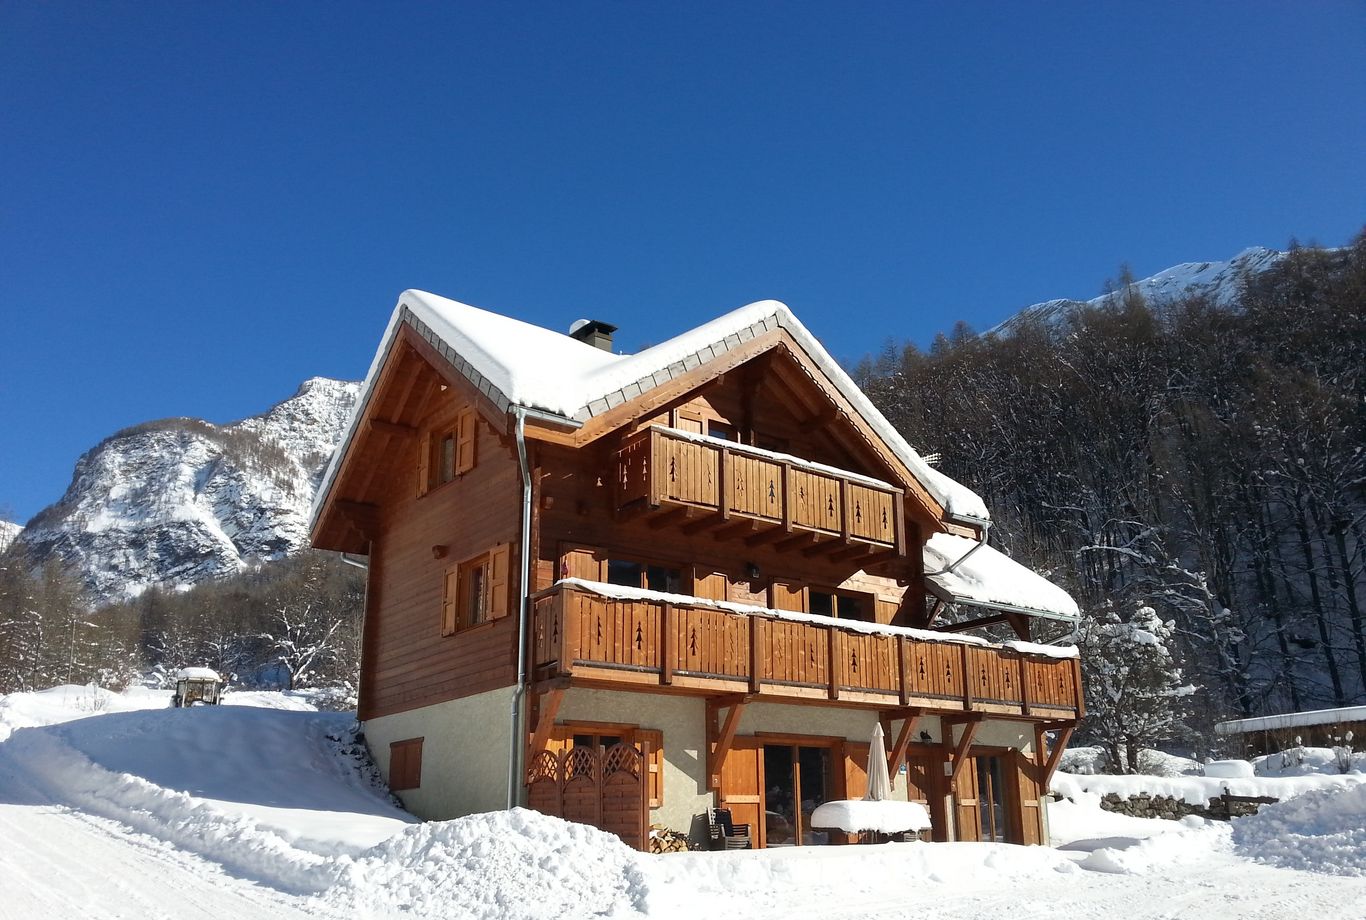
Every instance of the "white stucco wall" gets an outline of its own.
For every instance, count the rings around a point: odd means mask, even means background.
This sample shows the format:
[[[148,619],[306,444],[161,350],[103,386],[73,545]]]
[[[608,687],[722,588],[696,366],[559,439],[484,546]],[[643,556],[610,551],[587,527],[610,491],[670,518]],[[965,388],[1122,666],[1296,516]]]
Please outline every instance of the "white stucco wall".
[[[368,746],[386,781],[389,776],[389,744],[414,737],[424,737],[420,788],[395,792],[412,814],[431,821],[506,808],[509,757],[510,711],[513,688],[508,687],[364,722],[364,730]]]

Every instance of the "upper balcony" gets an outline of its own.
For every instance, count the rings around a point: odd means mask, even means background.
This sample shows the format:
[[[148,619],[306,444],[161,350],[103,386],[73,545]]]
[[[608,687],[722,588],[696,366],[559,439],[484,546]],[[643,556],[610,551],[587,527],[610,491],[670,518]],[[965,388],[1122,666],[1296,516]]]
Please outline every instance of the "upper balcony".
[[[1047,720],[1072,720],[1083,714],[1077,658],[1052,656],[1042,647],[1018,643],[994,646],[982,640],[774,611],[592,583],[565,581],[535,596],[529,651],[536,680],[563,678],[626,689],[668,688],[713,696],[736,694],[779,701],[832,701],[888,709],[913,706],[940,713],[987,713]]]
[[[771,544],[779,551],[800,550],[807,555],[864,561],[906,555],[903,491],[885,482],[786,455],[654,425],[633,435],[618,449],[615,459],[616,506],[619,512],[665,510],[690,532],[713,529],[717,536],[741,539],[749,545]]]

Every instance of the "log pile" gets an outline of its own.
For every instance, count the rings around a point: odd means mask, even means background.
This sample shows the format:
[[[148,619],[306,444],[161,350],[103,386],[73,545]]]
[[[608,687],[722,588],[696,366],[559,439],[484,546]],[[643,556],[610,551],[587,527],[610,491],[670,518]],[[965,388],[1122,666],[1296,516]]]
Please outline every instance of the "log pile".
[[[686,852],[691,849],[687,835],[658,824],[651,826],[650,831],[649,852],[657,854],[679,852]]]

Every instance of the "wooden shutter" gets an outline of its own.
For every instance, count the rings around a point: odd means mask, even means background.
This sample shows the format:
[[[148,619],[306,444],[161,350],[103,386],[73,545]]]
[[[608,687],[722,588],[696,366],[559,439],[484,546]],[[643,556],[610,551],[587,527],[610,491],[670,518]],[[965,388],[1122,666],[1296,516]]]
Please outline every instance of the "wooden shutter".
[[[981,834],[981,821],[979,795],[975,757],[969,755],[966,762],[963,766],[953,792],[956,840],[961,841],[979,841]]]
[[[506,616],[511,611],[510,592],[510,543],[500,543],[491,550],[489,556],[488,583],[488,600],[487,611],[490,619]]]
[[[636,743],[647,742],[649,746],[647,793],[649,808],[658,808],[662,806],[664,790],[663,777],[663,743],[662,730],[638,730],[634,733]]]
[[[775,580],[771,582],[769,596],[769,605],[775,609],[799,612],[807,612],[806,587],[798,583]]]
[[[394,791],[419,788],[421,779],[423,737],[393,742],[390,746],[390,772],[389,781],[390,789]]]
[[[597,556],[593,550],[585,548],[575,548],[563,552],[561,578],[575,578],[591,581],[603,581],[603,561]]]
[[[719,797],[721,807],[730,808],[734,823],[751,825],[752,839],[757,838],[757,846],[764,846],[763,771],[762,748],[755,737],[749,736],[735,737],[730,749],[721,765]]]
[[[424,432],[419,440],[419,451],[416,493],[419,498],[427,493],[430,481],[431,443],[431,432]]]
[[[1002,759],[1004,770],[1004,800],[1006,804],[1008,826],[1018,823],[1018,839],[1010,841],[1030,845],[1038,845],[1044,843],[1043,808],[1037,777],[1039,769],[1033,758],[1016,749]],[[1011,805],[1017,805],[1019,811],[1011,815]]]
[[[477,427],[477,417],[474,409],[465,409],[460,412],[457,423],[455,471],[457,475],[467,472],[475,467],[476,459]]]
[[[442,635],[450,635],[457,631],[458,625],[458,575],[459,569],[458,565],[451,565],[445,569],[443,585],[443,598],[441,627]]]

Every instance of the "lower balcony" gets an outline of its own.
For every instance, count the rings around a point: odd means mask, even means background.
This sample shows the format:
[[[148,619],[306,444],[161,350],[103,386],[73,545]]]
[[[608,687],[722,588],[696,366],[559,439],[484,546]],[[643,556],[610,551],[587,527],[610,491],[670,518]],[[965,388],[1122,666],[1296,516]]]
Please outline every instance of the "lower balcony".
[[[570,678],[579,683],[630,689],[665,688],[708,695],[739,695],[790,701],[835,701],[883,708],[916,707],[942,712],[975,712],[1049,720],[1076,719],[1083,714],[1078,659],[1051,655],[1040,647],[1023,644],[994,645],[958,635],[940,637],[926,632],[734,605],[569,579],[533,597],[531,652],[535,680]]]

